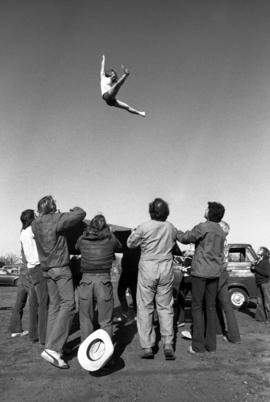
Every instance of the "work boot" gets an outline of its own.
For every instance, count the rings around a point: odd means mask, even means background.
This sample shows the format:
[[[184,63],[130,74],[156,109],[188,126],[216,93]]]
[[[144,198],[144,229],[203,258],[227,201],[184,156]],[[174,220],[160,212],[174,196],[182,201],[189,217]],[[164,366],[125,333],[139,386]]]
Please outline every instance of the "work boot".
[[[173,348],[171,344],[165,344],[164,347],[164,351],[165,359],[168,360],[174,360],[176,359]]]
[[[154,354],[152,348],[144,348],[143,351],[143,355],[142,353],[141,358],[146,359],[154,359]]]

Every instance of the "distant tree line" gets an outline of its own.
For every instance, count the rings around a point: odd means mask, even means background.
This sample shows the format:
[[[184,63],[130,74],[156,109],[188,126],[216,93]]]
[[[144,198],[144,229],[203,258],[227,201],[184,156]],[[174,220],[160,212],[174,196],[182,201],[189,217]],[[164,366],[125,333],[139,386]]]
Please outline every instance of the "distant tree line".
[[[0,256],[0,267],[4,266],[5,265],[9,265],[18,264],[20,262],[20,258],[17,255],[13,254],[8,254],[5,256]]]

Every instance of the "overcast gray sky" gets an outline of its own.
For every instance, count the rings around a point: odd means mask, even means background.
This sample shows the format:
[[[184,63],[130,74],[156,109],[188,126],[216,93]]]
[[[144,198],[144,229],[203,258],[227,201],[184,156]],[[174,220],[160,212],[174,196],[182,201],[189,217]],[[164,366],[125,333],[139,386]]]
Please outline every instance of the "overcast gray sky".
[[[270,35],[270,2],[266,0],[184,0],[170,1],[154,0],[130,2],[125,1],[47,0],[11,1],[1,2],[0,25],[0,90],[1,200],[0,255],[19,251],[20,212],[27,208],[36,208],[37,201],[46,194],[51,194],[56,198],[59,208],[64,211],[76,205],[83,206],[89,219],[98,211],[102,211],[109,222],[133,227],[148,218],[148,203],[158,196],[168,201],[171,209],[170,219],[180,230],[185,230],[202,220],[207,201],[220,201],[226,208],[225,218],[231,225],[230,241],[249,242],[255,246],[264,245],[270,247],[269,191],[270,63],[269,39]],[[99,76],[101,56],[104,52],[108,66],[120,71],[121,62],[129,67],[131,74],[119,94],[119,98],[146,112],[148,117],[143,118],[106,106],[100,95]]]

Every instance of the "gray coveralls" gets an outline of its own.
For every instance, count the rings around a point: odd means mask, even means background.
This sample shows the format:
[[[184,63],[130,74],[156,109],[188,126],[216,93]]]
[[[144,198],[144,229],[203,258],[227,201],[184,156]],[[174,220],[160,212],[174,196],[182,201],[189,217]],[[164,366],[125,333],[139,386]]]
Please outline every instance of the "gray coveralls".
[[[174,335],[173,330],[173,270],[172,249],[175,245],[177,234],[177,229],[169,222],[163,222],[152,220],[138,226],[136,230],[132,232],[127,241],[128,248],[141,247],[141,256],[139,264],[138,282],[137,289],[137,324],[141,347],[144,348],[149,348],[154,346],[156,341],[153,323],[154,302],[155,302],[159,320],[161,336],[164,344],[172,344]]]

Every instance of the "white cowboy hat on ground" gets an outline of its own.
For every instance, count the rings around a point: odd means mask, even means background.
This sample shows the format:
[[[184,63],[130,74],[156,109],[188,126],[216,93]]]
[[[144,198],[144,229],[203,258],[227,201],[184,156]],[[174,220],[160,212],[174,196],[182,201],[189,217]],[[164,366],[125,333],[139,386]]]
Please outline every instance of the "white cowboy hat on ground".
[[[110,337],[106,331],[102,329],[98,329],[87,337],[81,344],[78,350],[77,358],[80,364],[85,370],[90,371],[96,371],[102,368],[106,364],[113,354],[114,348]]]

